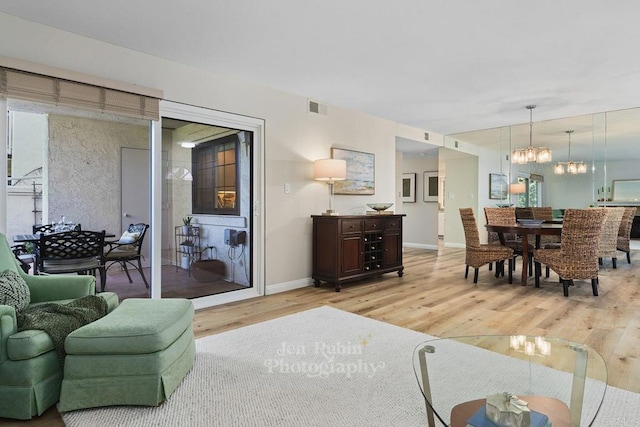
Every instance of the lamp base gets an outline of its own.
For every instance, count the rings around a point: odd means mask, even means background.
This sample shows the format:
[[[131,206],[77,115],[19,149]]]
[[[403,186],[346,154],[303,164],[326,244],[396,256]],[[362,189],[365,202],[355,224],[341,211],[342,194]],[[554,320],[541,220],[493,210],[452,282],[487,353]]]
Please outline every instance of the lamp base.
[[[337,216],[340,214],[334,210],[328,210],[324,212],[321,214],[324,216]]]

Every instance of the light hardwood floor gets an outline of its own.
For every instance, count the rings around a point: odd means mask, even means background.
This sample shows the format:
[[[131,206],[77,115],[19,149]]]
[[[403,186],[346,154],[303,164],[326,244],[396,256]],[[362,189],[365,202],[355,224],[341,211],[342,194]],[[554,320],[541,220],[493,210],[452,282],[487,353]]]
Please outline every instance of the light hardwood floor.
[[[481,334],[521,334],[559,337],[586,343],[598,351],[606,360],[610,385],[640,393],[640,253],[632,252],[632,265],[620,254],[617,270],[611,269],[611,260],[606,260],[600,272],[600,296],[593,297],[589,281],[577,281],[568,298],[563,297],[561,288],[554,273],[536,289],[531,278],[528,286],[521,286],[516,277],[513,285],[508,285],[506,277],[496,279],[486,266],[480,270],[478,285],[472,285],[472,269],[468,279],[464,280],[464,249],[442,248],[438,251],[406,249],[404,257],[405,273],[401,279],[394,273],[361,282],[346,284],[340,293],[334,292],[333,287],[325,284],[318,288],[309,287],[196,311],[194,330],[197,338],[210,335],[316,307],[326,305],[439,337]],[[16,425],[61,426],[62,422],[54,407],[42,416],[29,422],[10,423]],[[5,420],[0,420],[0,425],[11,425]],[[518,258],[517,272],[522,267]]]

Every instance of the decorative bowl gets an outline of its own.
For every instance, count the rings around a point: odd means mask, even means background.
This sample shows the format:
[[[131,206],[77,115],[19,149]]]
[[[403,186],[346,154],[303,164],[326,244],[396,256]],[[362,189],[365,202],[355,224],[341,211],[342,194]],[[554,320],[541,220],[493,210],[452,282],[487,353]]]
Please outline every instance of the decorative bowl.
[[[367,206],[372,209],[376,211],[383,211],[389,208],[394,204],[392,203],[368,203]]]
[[[517,222],[518,222],[522,225],[531,226],[540,226],[545,222],[544,220],[536,219],[518,219]]]

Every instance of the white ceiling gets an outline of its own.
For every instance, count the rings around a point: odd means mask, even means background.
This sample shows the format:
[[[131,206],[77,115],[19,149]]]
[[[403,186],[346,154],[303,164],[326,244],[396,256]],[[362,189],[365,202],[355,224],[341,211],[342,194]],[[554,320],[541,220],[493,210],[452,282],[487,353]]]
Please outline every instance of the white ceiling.
[[[0,11],[135,50],[184,63],[360,111],[433,132],[448,134],[529,122],[527,104],[537,104],[534,121],[640,106],[640,56],[638,52],[640,2],[629,0],[539,0],[535,2],[500,0],[327,0],[321,1],[299,0],[181,0],[112,0],[99,2],[83,0],[0,0]]]

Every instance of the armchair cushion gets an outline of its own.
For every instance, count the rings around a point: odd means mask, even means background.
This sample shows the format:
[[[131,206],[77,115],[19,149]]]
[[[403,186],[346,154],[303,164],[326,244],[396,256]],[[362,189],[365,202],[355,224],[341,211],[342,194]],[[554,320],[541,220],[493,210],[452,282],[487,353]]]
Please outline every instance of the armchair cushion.
[[[9,358],[14,361],[31,359],[54,349],[54,343],[48,334],[41,330],[26,330],[10,335],[7,341],[7,350]]]
[[[18,311],[27,307],[30,302],[30,290],[25,281],[16,271],[7,269],[0,274],[0,304],[14,307]]]

